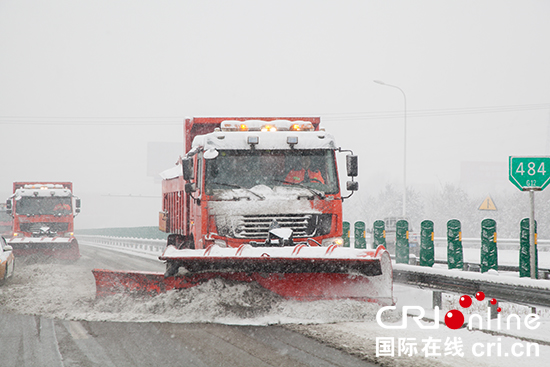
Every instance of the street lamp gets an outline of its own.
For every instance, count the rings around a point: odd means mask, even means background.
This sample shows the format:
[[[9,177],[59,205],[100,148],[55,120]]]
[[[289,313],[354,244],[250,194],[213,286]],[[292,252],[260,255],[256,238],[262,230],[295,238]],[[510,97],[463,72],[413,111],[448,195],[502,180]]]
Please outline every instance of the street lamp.
[[[407,109],[406,96],[404,91],[399,87],[394,85],[388,84],[378,80],[374,80],[375,83],[386,86],[398,89],[403,94],[404,102],[404,139],[403,137],[404,142],[403,175],[403,197],[402,216],[406,219],[406,197],[407,199],[406,190],[406,163],[407,141]]]

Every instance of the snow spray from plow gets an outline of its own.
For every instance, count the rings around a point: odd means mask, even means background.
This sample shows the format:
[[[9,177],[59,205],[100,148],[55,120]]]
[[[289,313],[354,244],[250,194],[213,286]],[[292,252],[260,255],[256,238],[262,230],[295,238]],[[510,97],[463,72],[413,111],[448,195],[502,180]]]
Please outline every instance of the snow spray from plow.
[[[381,246],[373,250],[343,248],[335,245],[327,247],[310,247],[303,244],[291,247],[253,247],[249,245],[243,245],[237,248],[223,248],[213,244],[204,250],[178,249],[169,245],[159,259],[180,267],[179,273],[175,276],[165,277],[163,273],[120,271],[94,269],[93,273],[96,281],[96,297],[102,297],[120,293],[153,295],[176,289],[185,289],[198,285],[215,278],[246,282],[256,282],[263,287],[288,299],[307,301],[334,299],[351,299],[378,303],[382,305],[393,305],[392,274],[391,260],[388,252]]]

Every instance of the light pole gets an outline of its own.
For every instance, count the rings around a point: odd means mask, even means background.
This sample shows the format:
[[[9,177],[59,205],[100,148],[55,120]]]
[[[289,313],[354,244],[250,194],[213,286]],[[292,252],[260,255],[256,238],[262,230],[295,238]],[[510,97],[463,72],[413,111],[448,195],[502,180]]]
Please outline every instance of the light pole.
[[[404,144],[403,170],[403,195],[402,216],[406,219],[406,200],[407,196],[406,191],[406,167],[407,145],[407,105],[405,92],[399,87],[394,85],[388,84],[378,80],[374,80],[375,83],[386,86],[398,89],[403,94],[404,102],[404,138],[403,136]]]

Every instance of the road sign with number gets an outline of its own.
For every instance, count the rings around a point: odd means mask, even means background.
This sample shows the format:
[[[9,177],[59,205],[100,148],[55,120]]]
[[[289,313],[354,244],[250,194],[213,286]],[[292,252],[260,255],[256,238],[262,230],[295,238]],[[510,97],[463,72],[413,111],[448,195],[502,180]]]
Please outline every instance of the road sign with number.
[[[531,190],[542,190],[550,184],[550,157],[509,157],[509,180],[522,191]]]

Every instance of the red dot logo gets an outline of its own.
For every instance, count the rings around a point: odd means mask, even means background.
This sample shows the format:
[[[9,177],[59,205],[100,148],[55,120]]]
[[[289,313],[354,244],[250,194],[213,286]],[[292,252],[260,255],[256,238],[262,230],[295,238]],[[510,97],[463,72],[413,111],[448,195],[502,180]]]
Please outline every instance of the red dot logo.
[[[457,310],[451,310],[446,313],[445,318],[444,320],[446,325],[451,329],[455,330],[461,327],[464,323],[464,316],[461,311]]]
[[[494,298],[493,297],[490,301],[490,302],[492,305],[496,305],[497,304],[497,300]]]
[[[478,292],[475,294],[475,298],[479,301],[483,301],[485,298],[485,294],[482,292]]]
[[[467,295],[463,295],[459,300],[459,303],[461,307],[466,308],[470,307],[472,305],[472,301],[471,297]]]

